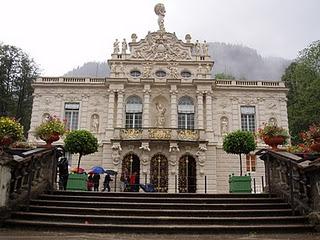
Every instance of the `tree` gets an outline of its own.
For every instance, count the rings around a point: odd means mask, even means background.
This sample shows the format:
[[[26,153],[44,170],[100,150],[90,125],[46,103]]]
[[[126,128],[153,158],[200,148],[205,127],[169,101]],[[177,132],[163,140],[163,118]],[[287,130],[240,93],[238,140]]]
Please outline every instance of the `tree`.
[[[0,43],[0,115],[15,117],[24,126],[25,136],[29,129],[31,116],[32,104],[32,98],[33,90],[31,84],[33,80],[38,76],[38,68],[32,59],[20,49],[14,46],[6,45]]]
[[[233,154],[239,154],[240,162],[240,176],[242,176],[242,163],[241,154],[247,154],[256,149],[256,145],[253,133],[245,131],[237,130],[226,135],[223,140],[223,148],[225,152]]]
[[[67,135],[64,141],[65,145],[65,149],[66,151],[71,153],[72,154],[78,153],[79,154],[78,165],[78,169],[79,169],[82,156],[97,152],[98,150],[98,142],[96,137],[90,132],[86,130],[76,130],[72,131],[68,134]]]
[[[292,138],[292,142],[296,143],[300,142],[299,135],[300,132],[307,130],[309,125],[320,122],[319,116],[320,108],[320,41],[315,41],[307,48],[301,51],[300,52],[298,57],[294,62],[290,64],[282,78],[289,90],[287,97],[288,97],[287,108],[288,106],[288,115],[290,134]]]
[[[235,77],[233,75],[225,73],[218,73],[215,75],[215,79],[222,79],[235,80]]]

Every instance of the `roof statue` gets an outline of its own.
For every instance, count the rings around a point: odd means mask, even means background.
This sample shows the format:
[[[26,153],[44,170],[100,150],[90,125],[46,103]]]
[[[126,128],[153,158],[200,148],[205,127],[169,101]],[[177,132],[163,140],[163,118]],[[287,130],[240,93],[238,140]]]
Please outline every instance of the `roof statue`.
[[[166,11],[165,10],[164,4],[160,3],[156,4],[156,5],[154,9],[155,12],[158,16],[158,20],[159,30],[164,32],[165,31],[164,24],[164,19]]]

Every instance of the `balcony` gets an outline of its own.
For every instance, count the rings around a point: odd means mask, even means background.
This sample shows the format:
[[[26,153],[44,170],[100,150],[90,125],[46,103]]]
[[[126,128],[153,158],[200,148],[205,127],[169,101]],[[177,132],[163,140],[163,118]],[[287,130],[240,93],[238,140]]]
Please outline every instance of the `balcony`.
[[[186,141],[205,141],[204,130],[195,129],[193,130],[186,129],[164,128],[146,128],[136,129],[120,128],[116,128],[114,132],[114,140],[163,140]]]

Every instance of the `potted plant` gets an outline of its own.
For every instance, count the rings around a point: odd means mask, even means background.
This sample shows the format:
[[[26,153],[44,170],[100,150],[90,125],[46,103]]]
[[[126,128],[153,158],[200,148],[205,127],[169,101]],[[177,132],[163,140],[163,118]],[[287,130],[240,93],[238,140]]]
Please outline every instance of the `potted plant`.
[[[96,137],[90,132],[86,130],[75,130],[68,133],[64,141],[65,143],[65,150],[73,154],[79,154],[77,169],[77,173],[79,173],[80,167],[80,163],[82,156],[97,152],[98,150],[98,142]],[[86,174],[70,174],[67,185],[67,190],[87,190],[87,178]]]
[[[239,154],[240,164],[240,176],[242,176],[242,163],[241,154],[247,154],[256,149],[256,145],[253,133],[245,131],[237,130],[226,135],[223,140],[223,149],[228,153],[235,154]]]
[[[65,125],[65,121],[60,120],[57,116],[53,116],[49,115],[49,117],[35,129],[35,136],[43,140],[47,143],[48,146],[51,146],[51,142],[58,141],[62,135],[66,132]]]
[[[242,163],[241,154],[247,154],[256,149],[256,144],[254,136],[252,132],[237,130],[226,135],[223,140],[223,149],[228,153],[235,154],[239,154],[240,166],[240,176],[229,175],[229,187],[230,193],[243,192],[251,192],[251,176],[242,176]]]
[[[259,128],[257,134],[260,139],[261,139],[274,150],[277,150],[277,146],[281,144],[284,144],[289,137],[288,131],[282,127],[276,126],[278,125],[268,123],[264,123],[262,128]]]
[[[0,117],[0,148],[7,147],[14,142],[22,139],[23,137],[23,126],[13,118],[1,116],[3,117]]]
[[[320,152],[320,124],[313,124],[311,125],[310,125],[307,131],[300,133],[300,135],[305,144],[310,147],[311,150],[316,152]]]

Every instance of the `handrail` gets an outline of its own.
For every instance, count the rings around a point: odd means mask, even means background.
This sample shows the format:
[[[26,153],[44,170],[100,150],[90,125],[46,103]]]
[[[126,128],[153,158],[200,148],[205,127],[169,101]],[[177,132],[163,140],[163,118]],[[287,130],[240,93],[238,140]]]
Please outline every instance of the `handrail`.
[[[319,204],[314,204],[320,196],[320,191],[317,186],[320,184],[320,179],[313,177],[320,173],[320,158],[313,161],[309,159],[300,157],[285,151],[275,151],[267,149],[261,149],[256,154],[265,162],[266,182],[269,195],[270,194],[278,194],[290,204],[292,208],[292,214],[294,215],[296,211],[306,214],[311,212],[320,210]],[[318,157],[320,157],[319,153]]]
[[[13,150],[3,152],[0,161],[0,168],[2,168],[2,173],[8,177],[2,179],[8,179],[8,182],[1,183],[5,188],[4,192],[8,192],[3,196],[6,200],[4,205],[0,206],[9,209],[15,209],[16,206],[21,205],[25,205],[27,210],[29,209],[30,199],[46,191],[55,189],[56,177],[56,172],[57,150],[54,146],[53,148],[38,148],[25,151],[20,153]]]

